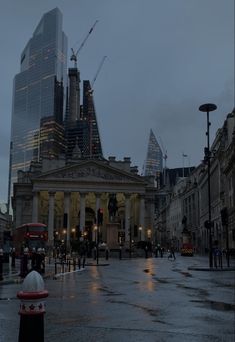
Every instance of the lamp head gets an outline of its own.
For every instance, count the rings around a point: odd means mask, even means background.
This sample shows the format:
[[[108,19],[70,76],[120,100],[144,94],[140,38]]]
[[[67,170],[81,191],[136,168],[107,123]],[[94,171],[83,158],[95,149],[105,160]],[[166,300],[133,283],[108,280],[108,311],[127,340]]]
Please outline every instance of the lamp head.
[[[199,111],[204,112],[211,112],[217,109],[217,106],[215,104],[209,103],[205,103],[207,104],[204,104],[199,107]]]

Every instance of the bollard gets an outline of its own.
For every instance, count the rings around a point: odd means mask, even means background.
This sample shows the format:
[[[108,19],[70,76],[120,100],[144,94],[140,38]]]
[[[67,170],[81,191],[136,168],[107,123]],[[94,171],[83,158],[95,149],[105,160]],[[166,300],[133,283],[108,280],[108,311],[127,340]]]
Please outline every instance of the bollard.
[[[55,276],[57,273],[57,262],[55,262]]]
[[[119,258],[121,261],[122,257],[122,247],[120,245],[119,254]]]
[[[85,260],[86,260],[85,256],[83,256],[83,260],[82,264],[83,270],[85,267]]]
[[[42,277],[38,272],[33,270],[25,278],[23,284],[23,289],[17,293],[17,297],[21,300],[19,313],[20,315],[20,324],[18,342],[44,342],[44,319],[45,307],[44,300],[48,295],[48,291],[44,289],[44,281]]]
[[[81,265],[81,259],[79,255],[78,260],[78,267],[80,271]]]
[[[4,249],[0,248],[0,281],[3,280],[3,250]]]
[[[28,254],[29,250],[26,246],[26,248],[24,248],[23,255],[21,255],[21,268],[20,275],[22,278],[26,277],[26,276],[28,273]]]
[[[108,247],[106,247],[105,252],[105,257],[107,261],[109,258],[109,251]]]
[[[75,272],[76,268],[76,258],[73,258],[73,269]]]
[[[155,247],[155,256],[157,259],[158,255],[158,247]]]
[[[97,250],[95,246],[94,248],[94,260],[96,260],[97,256]]]
[[[148,247],[146,245],[145,250],[145,258],[148,258]]]

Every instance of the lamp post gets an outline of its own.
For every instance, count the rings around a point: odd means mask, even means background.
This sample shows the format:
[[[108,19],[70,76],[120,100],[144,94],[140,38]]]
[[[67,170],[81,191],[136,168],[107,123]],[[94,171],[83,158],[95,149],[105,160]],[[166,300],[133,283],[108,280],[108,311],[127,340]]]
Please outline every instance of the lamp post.
[[[99,226],[96,225],[94,226],[95,238],[96,254],[95,254],[97,265],[99,264]]]
[[[199,111],[208,113],[207,114],[207,129],[206,133],[207,139],[207,147],[205,150],[205,159],[207,162],[207,167],[208,175],[207,179],[208,185],[208,221],[209,241],[209,267],[213,267],[212,243],[212,234],[211,230],[212,226],[211,217],[211,201],[210,180],[210,160],[211,156],[210,147],[210,142],[209,129],[211,122],[210,124],[209,117],[209,113],[217,109],[217,105],[210,103],[206,103],[208,104],[204,104],[199,107]]]

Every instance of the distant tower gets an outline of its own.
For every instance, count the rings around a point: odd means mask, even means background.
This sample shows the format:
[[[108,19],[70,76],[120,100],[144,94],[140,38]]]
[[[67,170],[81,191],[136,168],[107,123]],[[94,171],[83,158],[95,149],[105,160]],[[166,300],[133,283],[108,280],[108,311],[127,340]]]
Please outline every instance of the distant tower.
[[[84,149],[84,156],[87,158],[102,159],[103,155],[101,143],[98,126],[96,115],[95,107],[94,103],[93,94],[90,83],[88,80],[84,80],[83,83],[83,109],[82,118],[88,125],[88,135],[86,141],[84,140],[85,144]]]
[[[81,159],[102,159],[103,157],[101,143],[96,116],[91,86],[89,81],[83,81],[83,106],[81,106],[77,99],[80,99],[80,88],[78,85],[78,79],[79,81],[78,72],[75,80],[75,76],[76,74],[73,68],[73,75],[71,78],[71,69],[69,69],[69,86],[67,99],[68,103],[66,113],[65,126],[66,148],[66,159],[69,160],[72,158],[74,149],[77,144],[81,152]]]
[[[80,136],[80,77],[80,73],[77,67],[77,61],[73,68],[69,68],[69,82],[67,90],[66,105],[66,112],[64,125],[65,127],[66,151],[66,158],[67,160],[71,159],[76,142],[80,148],[80,139],[77,138]]]
[[[150,132],[148,145],[147,152],[147,156],[145,161],[144,170],[144,175],[147,176],[154,176],[158,184],[159,184],[160,180],[160,176],[163,170],[163,155],[162,151],[152,130],[151,128]]]
[[[41,138],[43,132],[44,146],[52,148],[56,148],[50,152],[52,157],[60,152],[59,147],[64,148],[63,141],[52,143],[46,142],[47,129],[49,129],[49,125],[56,128],[57,132],[52,139],[57,139],[61,134],[65,110],[63,100],[66,87],[67,70],[67,38],[62,29],[62,13],[56,8],[44,14],[33,34],[26,45],[21,55],[21,62],[20,72],[14,77],[11,131],[10,155],[9,178],[9,189],[8,198],[9,204],[13,188],[13,184],[17,179],[17,174],[18,170],[28,170],[30,166],[31,161],[39,161],[41,157]],[[40,127],[43,122],[44,128]],[[46,119],[49,119],[46,125]]]
[[[95,22],[76,52],[72,49],[72,55],[70,60],[74,62],[74,67],[69,69],[69,85],[67,91],[67,100],[65,121],[64,124],[65,128],[66,150],[66,157],[67,161],[74,159],[74,151],[79,151],[79,153],[76,152],[76,159],[87,159],[92,158],[99,159],[103,157],[95,110],[93,98],[93,89],[91,89],[90,81],[83,81],[83,105],[80,105],[80,73],[77,66],[78,55],[98,21]],[[104,57],[97,73],[95,79],[104,61]]]

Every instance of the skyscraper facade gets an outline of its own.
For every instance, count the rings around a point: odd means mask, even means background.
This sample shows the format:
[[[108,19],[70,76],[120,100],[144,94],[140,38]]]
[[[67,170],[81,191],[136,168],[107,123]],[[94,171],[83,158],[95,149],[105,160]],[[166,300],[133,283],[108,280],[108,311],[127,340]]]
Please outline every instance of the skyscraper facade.
[[[62,29],[62,14],[57,7],[42,16],[42,18],[25,47],[21,55],[20,68],[20,72],[14,77],[11,133],[9,179],[8,199],[10,204],[10,197],[12,193],[12,186],[17,178],[17,170],[28,170],[32,160],[40,160],[42,142],[41,135],[43,135],[43,141],[44,151],[45,153],[45,145],[51,149],[51,156],[54,156],[60,152],[60,147],[64,150],[64,143],[62,137],[63,124],[65,108],[64,91],[66,89],[67,69],[67,38]],[[51,140],[50,129],[58,131],[53,135],[53,139],[62,139],[51,143],[45,139]],[[45,130],[46,118],[51,125],[47,125],[47,133],[45,136]]]
[[[147,156],[145,161],[144,170],[144,175],[147,176],[154,176],[157,180],[160,179],[160,174],[162,173],[163,169],[163,154],[159,144],[152,130],[150,130],[149,141],[148,140]]]
[[[103,155],[101,141],[99,133],[98,125],[95,108],[94,100],[93,95],[93,91],[91,88],[90,82],[88,80],[84,80],[83,83],[83,108],[82,117],[84,122],[85,120],[88,124],[88,138],[86,144],[84,148],[86,157],[89,158],[102,159]]]
[[[67,104],[65,122],[64,121],[66,144],[66,160],[68,161],[72,159],[75,151],[76,156],[80,155],[80,159],[102,159],[103,157],[101,142],[98,127],[93,96],[91,86],[88,80],[83,81],[83,105],[80,105],[80,74],[78,68],[74,67],[75,68],[69,68],[69,84],[67,94]]]

